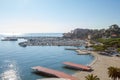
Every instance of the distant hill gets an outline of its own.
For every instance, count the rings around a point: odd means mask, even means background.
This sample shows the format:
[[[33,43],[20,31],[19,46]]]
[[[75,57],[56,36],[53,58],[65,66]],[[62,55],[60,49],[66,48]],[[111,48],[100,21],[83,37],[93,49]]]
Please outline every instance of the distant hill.
[[[72,32],[64,33],[63,36],[65,38],[77,38],[84,39],[88,38],[92,39],[105,38],[120,38],[120,27],[116,24],[114,24],[108,27],[110,28],[107,29],[99,29],[101,30],[96,29],[92,30],[94,29],[82,29],[78,28],[71,31]]]

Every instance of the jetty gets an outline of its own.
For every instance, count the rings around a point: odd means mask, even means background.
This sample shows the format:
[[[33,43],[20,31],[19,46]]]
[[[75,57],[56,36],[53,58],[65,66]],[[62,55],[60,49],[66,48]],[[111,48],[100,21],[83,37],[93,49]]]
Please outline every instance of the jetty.
[[[0,40],[2,41],[15,41],[19,40],[15,37],[5,37]]]
[[[90,51],[86,50],[82,50],[78,49],[80,50],[74,50],[79,53],[76,54],[78,55],[85,55],[90,54]]]
[[[44,67],[38,66],[33,67],[31,68],[37,72],[40,72],[45,74],[52,75],[56,77],[61,78],[72,80],[78,80],[78,79],[70,75],[63,72],[57,71],[58,70],[49,69]]]
[[[91,71],[92,69],[88,66],[83,65],[79,64],[77,64],[69,62],[64,62],[63,64],[67,66],[68,67],[70,67],[76,69],[81,69],[87,71]]]
[[[75,41],[75,39],[71,39],[59,37],[26,37],[22,38],[27,40],[28,41],[20,42],[19,45],[22,46],[24,45],[29,46],[81,46],[82,43],[80,39],[76,39]]]
[[[36,79],[39,80],[69,80],[71,79],[59,78],[45,78],[41,79]]]
[[[65,48],[65,50],[78,50],[78,48]]]

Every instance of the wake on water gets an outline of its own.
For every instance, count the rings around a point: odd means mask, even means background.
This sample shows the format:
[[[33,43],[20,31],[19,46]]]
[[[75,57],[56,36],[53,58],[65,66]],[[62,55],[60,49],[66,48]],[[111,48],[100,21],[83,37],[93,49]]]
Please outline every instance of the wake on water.
[[[4,70],[3,71],[0,75],[0,80],[21,80],[21,79],[18,72],[19,71],[18,67],[17,67],[15,62],[14,61],[7,60],[3,62],[5,63],[0,67]]]

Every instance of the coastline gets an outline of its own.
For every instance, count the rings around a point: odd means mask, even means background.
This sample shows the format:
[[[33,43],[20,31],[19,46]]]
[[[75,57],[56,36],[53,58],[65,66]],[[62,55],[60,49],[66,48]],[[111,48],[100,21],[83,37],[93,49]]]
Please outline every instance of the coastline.
[[[92,54],[90,55],[93,55],[95,59],[88,65],[90,66],[94,65],[97,61],[98,59],[97,52],[96,52],[90,51],[92,52],[88,52]]]
[[[86,55],[90,54],[94,56],[95,59],[87,66],[93,66],[91,65],[95,64],[95,62],[97,62],[98,57],[96,53],[98,52],[85,50],[81,50],[77,49],[79,50],[74,50],[76,51],[78,55]]]
[[[108,72],[107,68],[111,66],[118,67],[120,66],[119,61],[120,63],[120,58],[118,57],[112,56],[114,57],[112,57],[101,55],[94,51],[88,51],[96,58],[92,61],[93,62],[88,65],[91,66],[93,70],[92,72],[78,71],[74,74],[72,74],[80,80],[85,80],[85,76],[87,76],[89,74],[97,75],[100,79],[101,80],[112,80],[108,77],[107,70]],[[77,53],[80,54],[82,53]]]

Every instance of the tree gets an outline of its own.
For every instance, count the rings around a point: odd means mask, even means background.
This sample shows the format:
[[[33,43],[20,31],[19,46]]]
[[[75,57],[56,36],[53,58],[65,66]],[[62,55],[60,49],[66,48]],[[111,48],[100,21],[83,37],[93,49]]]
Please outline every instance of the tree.
[[[107,48],[103,45],[94,45],[93,47],[95,51],[103,51]]]
[[[88,38],[88,35],[92,35],[91,38],[93,40],[95,40],[99,38],[120,38],[120,27],[116,24],[111,25],[108,29],[103,29],[97,30],[99,29],[92,29],[94,30],[90,29],[83,29],[77,28],[73,30],[69,33],[67,33],[63,34],[63,37],[68,37],[68,35],[70,35],[69,38],[77,38],[84,39]]]
[[[117,51],[120,52],[120,48],[117,48]]]
[[[120,80],[120,68],[113,67],[109,67],[108,69],[108,73],[109,77],[113,79],[114,80],[116,80],[118,77]]]
[[[118,79],[120,79],[120,67],[117,72],[118,72]]]
[[[93,75],[92,73],[91,75],[89,75],[85,77],[86,79],[87,80],[100,80],[98,77]]]

